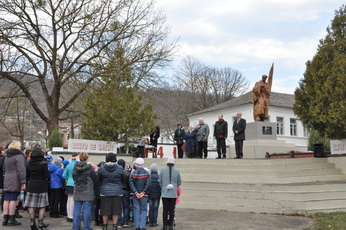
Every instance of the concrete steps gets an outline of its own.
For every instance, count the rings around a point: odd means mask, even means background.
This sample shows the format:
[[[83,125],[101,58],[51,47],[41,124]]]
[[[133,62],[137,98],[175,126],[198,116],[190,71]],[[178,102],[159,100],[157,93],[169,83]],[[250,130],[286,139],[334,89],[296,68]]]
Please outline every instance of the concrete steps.
[[[243,159],[239,160],[231,159],[218,160],[214,159],[177,159],[175,167],[180,170],[182,178],[182,190],[181,203],[177,206],[180,208],[186,208],[248,212],[265,213],[294,214],[303,214],[317,212],[346,211],[346,176],[332,163],[328,163],[327,158],[302,158],[300,159]],[[159,164],[159,167],[164,167],[167,159],[146,159],[146,166],[149,167],[152,162]]]

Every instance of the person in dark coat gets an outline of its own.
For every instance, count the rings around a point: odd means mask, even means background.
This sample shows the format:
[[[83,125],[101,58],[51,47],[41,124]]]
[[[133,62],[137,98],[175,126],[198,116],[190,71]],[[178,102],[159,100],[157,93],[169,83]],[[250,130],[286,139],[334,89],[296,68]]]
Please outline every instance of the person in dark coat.
[[[10,144],[8,149],[4,152],[6,156],[4,162],[4,200],[3,209],[4,219],[2,225],[5,226],[10,226],[21,225],[21,223],[17,222],[15,218],[16,207],[17,203],[17,199],[20,194],[21,190],[25,190],[26,186],[26,168],[25,157],[21,149],[21,144],[18,140]]]
[[[246,120],[242,118],[242,113],[238,112],[236,116],[237,116],[237,118],[234,122],[233,125],[234,139],[235,143],[236,159],[240,159],[243,158],[243,142],[245,139]]]
[[[193,129],[193,126],[189,126],[189,130],[185,135],[185,141],[186,143],[185,152],[190,158],[194,158],[195,157],[196,149],[197,140],[196,139],[196,133]]]
[[[215,123],[214,132],[214,137],[217,141],[217,147],[218,159],[221,159],[221,155],[222,153],[222,158],[226,158],[226,145],[225,140],[227,139],[228,131],[228,126],[227,122],[223,119],[223,115],[219,115],[218,117],[218,121]]]
[[[101,199],[100,192],[100,185],[98,180],[96,180],[95,189],[95,207],[94,212],[95,222],[95,226],[102,226],[103,224],[102,217],[99,212],[100,212]],[[104,161],[100,161],[97,166],[98,167],[97,176],[100,171],[100,169],[104,166],[105,162]]]
[[[177,124],[177,129],[175,131],[174,138],[174,142],[177,146],[178,154],[178,158],[183,158],[183,149],[182,147],[184,143],[185,135],[185,131],[182,126],[181,124]]]
[[[103,230],[107,230],[108,226],[108,217],[112,215],[113,226],[112,230],[118,229],[117,226],[118,217],[122,212],[123,178],[123,167],[117,164],[116,154],[112,153],[108,153],[106,156],[106,162],[103,167],[99,170],[97,179],[100,186],[101,206],[100,212],[102,216],[103,220]]]
[[[5,158],[5,154],[4,156],[5,150],[3,147],[0,147],[0,195],[1,199],[0,200],[1,200],[0,207],[0,211],[2,211],[3,207],[3,200],[4,196],[3,189],[3,169]]]
[[[156,125],[155,130],[150,136],[149,144],[155,147],[157,147],[158,140],[160,136],[160,128],[161,127],[157,126]]]
[[[80,215],[82,214],[83,218],[84,230],[91,230],[91,215],[93,202],[95,198],[95,184],[97,177],[92,165],[87,162],[89,155],[86,153],[82,153],[78,156],[80,157],[80,162],[76,163],[73,169],[74,189],[73,198],[74,202],[73,219],[73,230],[77,230],[81,229]]]
[[[130,188],[129,183],[130,173],[127,169],[126,171],[126,164],[125,160],[121,159],[119,159],[118,162],[119,165],[123,167],[123,186],[122,207],[123,211],[122,213],[123,215],[121,219],[121,223],[120,224],[124,227],[130,227],[129,223],[130,203]]]
[[[48,170],[48,165],[46,160],[44,157],[45,153],[39,148],[33,148],[30,161],[28,162],[27,171],[26,169],[28,183],[27,194],[25,201],[25,207],[28,207],[28,209],[30,220],[30,226],[32,230],[37,229],[35,221],[35,208],[39,208],[39,214],[38,227],[41,229],[46,228],[50,225],[43,223],[44,216],[45,214],[46,208],[49,204],[48,195],[48,181],[50,178],[50,174]]]
[[[158,165],[154,163],[150,166],[151,173],[150,176],[150,184],[148,192],[149,192],[148,199],[149,197],[149,223],[151,227],[156,226],[158,226],[157,222],[159,206],[160,202],[161,192],[161,187],[159,183]]]

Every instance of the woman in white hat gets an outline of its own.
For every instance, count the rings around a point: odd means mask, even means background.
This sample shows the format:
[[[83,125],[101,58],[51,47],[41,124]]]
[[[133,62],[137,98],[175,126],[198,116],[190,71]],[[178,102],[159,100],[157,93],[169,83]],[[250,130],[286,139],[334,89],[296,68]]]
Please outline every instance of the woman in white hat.
[[[173,230],[173,223],[175,215],[175,210],[176,200],[178,196],[177,193],[177,189],[181,184],[181,178],[179,170],[175,168],[174,169],[175,159],[171,157],[167,159],[167,167],[163,168],[160,173],[159,178],[159,182],[161,186],[161,194],[163,206],[163,230]]]

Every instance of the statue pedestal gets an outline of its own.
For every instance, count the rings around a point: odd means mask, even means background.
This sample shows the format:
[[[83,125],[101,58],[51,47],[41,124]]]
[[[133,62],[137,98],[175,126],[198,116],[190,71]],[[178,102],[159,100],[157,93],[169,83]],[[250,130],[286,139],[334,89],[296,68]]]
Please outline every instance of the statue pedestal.
[[[272,122],[263,122],[259,121],[257,122],[252,122],[247,124],[245,132],[246,140],[256,140],[260,139],[269,140],[276,140],[277,138],[277,124]]]
[[[295,144],[290,144],[283,140],[277,140],[277,130],[276,123],[270,122],[263,122],[260,121],[256,122],[248,123],[246,127],[245,134],[246,139],[243,144],[243,150],[244,158],[261,158],[261,159],[265,158],[266,152],[273,153],[286,153],[292,150],[297,150],[306,151],[306,149],[301,149],[297,148]],[[234,143],[230,147],[230,158],[234,158],[236,156],[235,151]]]

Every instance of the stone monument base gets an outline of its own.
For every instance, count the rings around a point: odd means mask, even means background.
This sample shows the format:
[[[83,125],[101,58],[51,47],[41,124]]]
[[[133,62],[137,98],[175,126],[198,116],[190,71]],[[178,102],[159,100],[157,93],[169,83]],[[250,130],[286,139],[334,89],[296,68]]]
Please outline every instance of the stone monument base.
[[[271,140],[276,140],[277,138],[277,123],[271,122],[264,122],[258,121],[256,122],[252,122],[247,124],[245,132],[246,140],[256,140],[260,139]]]
[[[257,140],[245,140],[243,146],[243,154],[244,154],[243,158],[265,158],[266,152],[269,152],[270,154],[275,153],[287,153],[292,150],[297,151],[306,151],[306,147],[300,147],[293,144],[289,144],[285,142],[287,141],[281,140],[269,140],[259,139]],[[231,144],[230,149],[230,158],[234,158],[236,156],[235,151],[235,146]]]
[[[265,158],[266,152],[273,153],[287,153],[292,150],[297,151],[306,151],[306,147],[300,147],[290,143],[286,143],[286,141],[282,140],[277,140],[276,127],[276,123],[272,122],[263,122],[259,121],[257,122],[248,123],[246,129],[245,133],[246,139],[243,144],[243,154],[244,154],[243,158]],[[230,152],[229,157],[232,158],[236,157],[234,142],[233,145],[230,145]]]

